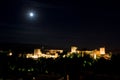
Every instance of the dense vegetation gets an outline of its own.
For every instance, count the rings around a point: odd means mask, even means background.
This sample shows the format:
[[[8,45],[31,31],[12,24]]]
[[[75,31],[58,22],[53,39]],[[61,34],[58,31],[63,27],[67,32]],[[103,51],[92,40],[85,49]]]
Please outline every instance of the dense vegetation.
[[[3,54],[1,55],[0,56],[0,76],[5,76],[5,77],[9,75],[24,76],[28,74],[29,72],[32,76],[36,76],[40,74],[50,74],[54,73],[55,74],[59,74],[63,76],[67,75],[68,73],[70,76],[74,76],[74,78],[77,78],[77,75],[87,75],[104,74],[115,74],[119,75],[120,68],[119,63],[120,59],[120,55],[112,55],[112,56],[111,60],[107,60],[103,58],[101,58],[97,60],[92,59],[89,55],[85,55],[84,57],[78,56],[77,54],[73,54],[68,57],[62,58],[64,57],[60,57],[56,59],[51,58],[45,59],[47,58],[40,58],[37,60],[32,59],[28,58],[24,58],[20,57],[21,58],[14,56],[7,56]]]

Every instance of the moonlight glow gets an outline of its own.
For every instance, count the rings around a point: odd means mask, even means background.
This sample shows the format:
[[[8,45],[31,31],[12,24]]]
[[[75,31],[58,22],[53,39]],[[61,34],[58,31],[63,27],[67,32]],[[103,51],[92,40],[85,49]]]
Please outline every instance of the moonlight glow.
[[[35,16],[34,15],[34,13],[30,12],[29,15],[31,17]]]
[[[38,19],[38,11],[36,10],[26,10],[25,14],[27,14],[25,16],[27,20],[31,21],[34,22],[32,21],[37,21]]]

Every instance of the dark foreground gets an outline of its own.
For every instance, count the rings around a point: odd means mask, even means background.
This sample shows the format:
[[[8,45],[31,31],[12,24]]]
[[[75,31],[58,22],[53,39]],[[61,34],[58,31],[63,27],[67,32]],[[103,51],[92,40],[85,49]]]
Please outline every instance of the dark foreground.
[[[94,60],[92,59],[88,56],[82,57],[78,57],[75,55],[73,55],[74,57],[52,59],[49,59],[41,58],[37,60],[23,58],[19,58],[15,56],[10,56],[0,55],[0,80],[120,80],[120,68],[119,63],[120,59],[120,55],[116,55],[111,58],[111,60],[106,60],[103,58],[98,59],[100,60]]]
[[[6,77],[2,77],[1,75],[0,80],[120,80],[120,75],[111,74],[107,75],[109,74],[101,74],[87,75],[72,76],[68,75],[64,76],[62,76],[58,74],[40,74],[36,76],[33,76],[29,74],[27,75],[22,76],[10,75]]]

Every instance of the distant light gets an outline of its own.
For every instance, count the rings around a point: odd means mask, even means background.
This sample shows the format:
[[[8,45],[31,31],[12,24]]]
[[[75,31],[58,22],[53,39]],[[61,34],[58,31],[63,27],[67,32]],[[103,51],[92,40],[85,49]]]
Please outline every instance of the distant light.
[[[63,58],[67,57],[65,56],[67,55],[63,55]]]
[[[30,72],[30,69],[28,69],[28,72]]]
[[[33,77],[33,80],[35,80],[35,77]]]
[[[12,52],[11,53],[10,51],[9,56],[12,56]]]

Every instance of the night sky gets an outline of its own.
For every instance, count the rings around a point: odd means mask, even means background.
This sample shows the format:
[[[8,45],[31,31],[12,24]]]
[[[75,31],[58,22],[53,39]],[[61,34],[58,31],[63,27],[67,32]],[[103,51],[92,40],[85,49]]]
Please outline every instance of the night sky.
[[[98,48],[103,46],[111,49],[112,48],[119,48],[120,46],[120,33],[119,29],[120,23],[120,13],[119,4],[111,2],[113,1],[108,1],[88,0],[83,0],[79,1],[73,0],[26,0],[1,0],[0,3],[0,43],[15,43],[36,44],[40,44],[52,46],[57,47],[62,47],[64,48],[73,45],[75,45],[81,48]],[[31,18],[28,14],[30,11],[34,12],[35,16]]]

